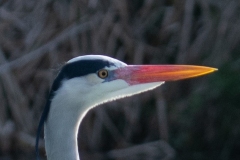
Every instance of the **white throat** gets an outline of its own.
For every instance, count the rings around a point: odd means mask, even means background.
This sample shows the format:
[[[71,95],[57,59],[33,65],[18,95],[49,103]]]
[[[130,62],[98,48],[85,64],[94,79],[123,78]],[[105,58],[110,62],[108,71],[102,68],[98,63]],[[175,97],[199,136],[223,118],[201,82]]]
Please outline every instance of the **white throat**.
[[[45,138],[45,143],[47,158],[50,160],[79,160],[79,157],[77,141],[78,129],[81,121],[87,111],[91,107],[86,106],[82,97],[79,97],[84,94],[74,93],[74,89],[73,86],[66,85],[67,83],[63,84],[63,85],[56,93],[53,99],[52,99],[48,116],[44,126]],[[78,99],[78,101],[75,100]]]
[[[84,107],[79,107],[80,104],[77,105],[69,102],[61,96],[57,95],[52,101],[50,110],[47,121],[46,122],[44,127],[45,135],[45,143],[47,158],[50,160],[77,160],[81,159],[79,157],[77,141],[78,130],[80,123],[81,120],[84,115]]]
[[[78,150],[77,140],[78,130],[81,121],[84,116],[89,109],[101,103],[121,98],[153,89],[161,85],[164,82],[157,82],[138,85],[133,86],[129,86],[125,81],[121,80],[117,80],[112,82],[100,83],[93,81],[89,81],[87,76],[84,78],[75,78],[63,82],[61,87],[59,88],[51,102],[50,108],[47,119],[44,126],[45,136],[45,143],[47,158],[50,160],[80,160]],[[93,85],[94,82],[98,85]],[[92,76],[90,79],[94,79]]]

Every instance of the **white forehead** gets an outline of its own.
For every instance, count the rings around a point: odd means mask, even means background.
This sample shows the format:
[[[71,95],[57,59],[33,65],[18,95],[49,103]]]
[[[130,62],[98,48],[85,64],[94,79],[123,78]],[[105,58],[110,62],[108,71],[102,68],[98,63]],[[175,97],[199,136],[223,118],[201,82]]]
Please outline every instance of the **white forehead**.
[[[107,56],[101,55],[86,55],[82,56],[79,56],[72,59],[67,62],[68,63],[72,63],[77,61],[86,60],[102,60],[107,61],[114,64],[116,67],[122,67],[127,65],[127,64],[118,60]]]

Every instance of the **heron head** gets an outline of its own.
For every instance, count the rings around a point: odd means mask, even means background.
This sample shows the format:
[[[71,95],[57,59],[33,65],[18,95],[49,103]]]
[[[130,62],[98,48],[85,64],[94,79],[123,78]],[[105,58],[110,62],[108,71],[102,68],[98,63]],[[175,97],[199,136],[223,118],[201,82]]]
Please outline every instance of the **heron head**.
[[[57,86],[65,91],[61,92],[66,96],[72,101],[80,102],[87,101],[88,105],[94,105],[108,101],[117,99],[132,95],[156,88],[162,84],[166,81],[178,80],[183,79],[190,78],[206,74],[212,72],[217,69],[208,67],[187,65],[128,65],[120,61],[106,56],[94,55],[87,55],[74,58],[67,62],[68,63],[64,66],[56,79],[62,81]]]

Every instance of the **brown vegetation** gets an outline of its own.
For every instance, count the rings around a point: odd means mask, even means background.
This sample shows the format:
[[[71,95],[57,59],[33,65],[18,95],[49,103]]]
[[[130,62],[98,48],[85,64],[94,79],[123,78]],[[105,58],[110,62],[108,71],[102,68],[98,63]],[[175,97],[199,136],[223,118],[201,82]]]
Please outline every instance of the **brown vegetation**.
[[[171,83],[165,85],[155,91],[148,93],[103,105],[90,111],[81,126],[79,139],[81,159],[114,159],[118,160],[129,159],[135,160],[145,159],[149,160],[164,159],[239,159],[240,135],[240,106],[239,102],[240,92],[239,82],[240,68],[240,5],[239,0],[185,0],[181,1],[139,0],[62,0],[58,1],[44,0],[39,1],[27,0],[2,0],[0,4],[0,160],[23,159],[35,159],[34,149],[36,130],[49,88],[60,65],[73,57],[85,54],[102,54],[114,57],[130,64],[156,64],[165,63],[206,65],[219,68],[218,73],[197,79]],[[45,159],[43,140],[40,145],[42,159]]]

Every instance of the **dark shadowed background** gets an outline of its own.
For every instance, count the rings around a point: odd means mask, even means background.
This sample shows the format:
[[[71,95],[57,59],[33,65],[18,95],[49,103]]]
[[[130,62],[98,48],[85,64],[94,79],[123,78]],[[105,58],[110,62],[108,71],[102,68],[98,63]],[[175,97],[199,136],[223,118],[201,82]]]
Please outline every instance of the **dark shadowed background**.
[[[0,160],[26,160],[35,159],[34,146],[37,126],[49,89],[54,78],[62,64],[72,58],[80,55],[91,54],[101,54],[111,56],[130,64],[186,64],[205,65],[218,68],[218,72],[202,77],[176,82],[169,82],[156,90],[133,97],[102,105],[90,111],[85,118],[80,128],[79,141],[81,160],[157,160],[161,159],[166,160],[174,159],[179,160],[235,160],[240,159],[240,22],[240,0],[57,0],[0,0]],[[40,140],[41,159],[46,159],[44,151],[44,141]]]

